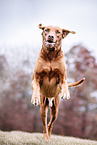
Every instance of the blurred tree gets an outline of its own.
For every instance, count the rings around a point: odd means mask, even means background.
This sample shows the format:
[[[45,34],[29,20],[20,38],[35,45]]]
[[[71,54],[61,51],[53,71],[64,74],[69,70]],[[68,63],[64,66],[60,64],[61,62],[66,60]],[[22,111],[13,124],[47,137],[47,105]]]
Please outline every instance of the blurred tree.
[[[14,62],[14,59],[13,61],[14,65],[10,63],[8,63],[8,59],[3,55],[0,55],[0,129],[3,130],[20,130],[32,132],[35,131],[42,131],[42,125],[40,115],[39,107],[36,107],[35,109],[34,105],[33,107],[30,101],[31,97],[30,99],[31,94],[32,96],[31,80],[32,75],[30,70],[29,67],[31,67],[30,64],[29,60],[26,60],[22,57],[20,64],[17,64],[18,61]]]

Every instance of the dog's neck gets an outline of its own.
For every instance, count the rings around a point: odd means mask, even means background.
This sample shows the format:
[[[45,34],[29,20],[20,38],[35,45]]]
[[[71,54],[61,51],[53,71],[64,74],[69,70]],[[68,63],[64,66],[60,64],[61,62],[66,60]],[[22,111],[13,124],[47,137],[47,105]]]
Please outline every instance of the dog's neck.
[[[62,52],[61,47],[58,49],[53,50],[49,51],[46,49],[43,48],[43,46],[40,53],[40,57],[41,57],[45,60],[49,60],[50,61],[58,59],[61,57],[63,57],[63,50]]]

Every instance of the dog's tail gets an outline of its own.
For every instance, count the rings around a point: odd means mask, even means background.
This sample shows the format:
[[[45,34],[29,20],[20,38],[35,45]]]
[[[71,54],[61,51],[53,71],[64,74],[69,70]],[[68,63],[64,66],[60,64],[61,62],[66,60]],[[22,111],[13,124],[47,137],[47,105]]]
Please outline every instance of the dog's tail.
[[[68,83],[68,87],[72,87],[80,85],[82,83],[84,83],[82,82],[86,79],[84,78],[82,78],[82,79],[76,82],[72,83]]]

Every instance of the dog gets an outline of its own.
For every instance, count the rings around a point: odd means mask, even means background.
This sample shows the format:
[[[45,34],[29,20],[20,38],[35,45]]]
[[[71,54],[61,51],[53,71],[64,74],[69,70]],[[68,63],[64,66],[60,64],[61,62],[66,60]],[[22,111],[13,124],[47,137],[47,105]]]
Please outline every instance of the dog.
[[[68,88],[69,87],[76,86],[82,83],[85,79],[86,78],[83,78],[77,82],[73,83],[67,83],[67,76],[66,69],[63,52],[61,49],[61,47],[62,39],[63,39],[70,33],[75,34],[75,32],[64,29],[58,28],[60,27],[46,26],[42,26],[42,24],[39,24],[39,28],[42,29],[42,35],[43,41],[42,48],[39,55],[37,62],[36,62],[34,71],[32,79],[32,87],[33,91],[32,98],[31,100],[32,104],[36,105],[40,104],[40,113],[43,124],[43,132],[45,140],[47,140],[50,138],[52,130],[52,127],[55,120],[57,118],[59,105],[60,101],[60,98],[64,99],[68,99],[70,98],[70,94]],[[51,111],[51,118],[49,123],[47,126],[47,115],[48,107],[50,107]]]

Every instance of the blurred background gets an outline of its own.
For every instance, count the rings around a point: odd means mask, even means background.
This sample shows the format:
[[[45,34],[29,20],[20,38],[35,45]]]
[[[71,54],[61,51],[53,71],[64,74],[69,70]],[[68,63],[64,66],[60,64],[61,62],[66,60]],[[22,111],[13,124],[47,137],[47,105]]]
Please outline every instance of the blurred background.
[[[85,138],[93,139],[97,139],[97,15],[97,0],[59,0],[20,0],[0,0],[0,130],[7,131],[15,130],[19,130],[31,132],[42,132],[43,128],[42,123],[40,116],[39,106],[35,108],[30,102],[32,93],[31,82],[33,72],[34,68],[39,52],[41,48],[42,44],[41,30],[38,29],[38,24],[41,23],[44,25],[52,25],[71,30],[76,31],[75,35],[70,34],[63,40],[62,47],[67,67],[68,82],[73,82],[78,80],[84,76],[87,80],[80,86],[76,88],[70,88],[71,100],[61,100],[60,105],[58,118],[54,124],[53,130],[53,134],[55,134]],[[49,121],[50,116],[49,114],[48,119]]]

